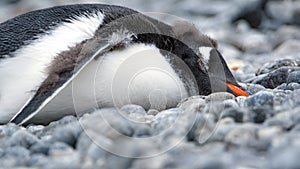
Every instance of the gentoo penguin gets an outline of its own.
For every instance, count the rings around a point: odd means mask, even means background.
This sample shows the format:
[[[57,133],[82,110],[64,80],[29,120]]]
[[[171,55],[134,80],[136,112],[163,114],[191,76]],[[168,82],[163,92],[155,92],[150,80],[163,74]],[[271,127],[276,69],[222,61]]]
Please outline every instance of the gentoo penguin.
[[[125,7],[99,4],[79,4],[54,7],[30,12],[16,17],[0,24],[0,124],[11,122],[18,124],[34,123],[45,124],[69,114],[75,115],[90,112],[94,109],[101,107],[118,107],[130,103],[140,105],[146,109],[155,108],[159,110],[176,106],[184,98],[195,95],[207,95],[213,92],[225,91],[238,95],[248,96],[247,92],[242,89],[236,81],[217,48],[217,43],[212,39],[200,33],[194,25],[182,21],[176,22],[172,26]]]

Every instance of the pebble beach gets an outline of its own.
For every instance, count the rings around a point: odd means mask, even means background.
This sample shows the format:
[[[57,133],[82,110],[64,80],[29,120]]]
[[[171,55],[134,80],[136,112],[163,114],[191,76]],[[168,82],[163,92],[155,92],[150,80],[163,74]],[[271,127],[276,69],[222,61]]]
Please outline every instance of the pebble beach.
[[[297,159],[300,155],[300,17],[300,1],[294,0],[168,0],[160,1],[120,0],[87,1],[79,0],[72,0],[67,3],[101,3],[123,5],[144,12],[166,13],[194,23],[202,32],[217,40],[219,49],[241,86],[251,93],[250,97],[241,96],[237,97],[229,93],[214,93],[208,96],[194,96],[181,101],[176,107],[160,111],[152,109],[146,111],[138,105],[126,105],[119,109],[115,108],[98,109],[81,117],[68,116],[44,126],[31,124],[27,126],[20,126],[9,124],[0,126],[0,168],[44,169],[74,169],[78,168],[91,169],[97,168],[110,169],[163,169],[167,168],[220,169],[295,169],[300,168],[300,163]],[[29,11],[53,6],[67,4],[62,0],[1,0],[0,5],[0,22]]]

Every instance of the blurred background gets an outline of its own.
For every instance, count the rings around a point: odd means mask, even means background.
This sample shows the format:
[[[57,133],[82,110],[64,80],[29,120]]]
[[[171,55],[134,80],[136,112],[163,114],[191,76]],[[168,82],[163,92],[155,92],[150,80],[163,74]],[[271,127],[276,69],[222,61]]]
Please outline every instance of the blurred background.
[[[30,126],[26,129],[11,125],[0,127],[0,168],[12,168],[16,166],[22,166],[38,168],[81,168],[122,168],[181,168],[264,169],[299,169],[300,141],[300,99],[300,0],[67,0],[13,0],[0,0],[0,22],[29,11],[60,5],[79,3],[102,3],[126,6],[137,10],[143,13],[153,12],[170,14],[193,23],[202,31],[218,41],[219,49],[238,81],[252,83],[242,85],[255,94],[247,98],[215,94],[204,99],[196,97],[180,105],[184,111],[174,109],[158,112],[147,113],[142,109],[134,107],[127,107],[123,110],[133,117],[139,119],[155,119],[148,125],[137,125],[116,116],[116,110],[107,110],[83,117],[79,120],[91,126],[90,131],[95,133],[100,140],[118,150],[127,151],[135,156],[137,154],[143,155],[147,152],[154,152],[170,142],[177,142],[190,124],[194,124],[185,139],[174,149],[156,158],[138,159],[123,158],[104,151],[94,144],[82,130],[77,118],[70,116],[46,126]],[[146,137],[162,133],[163,138],[147,144],[136,144],[125,139],[120,139],[109,130],[98,135],[98,129],[106,129],[105,123],[94,119],[102,119],[103,115],[109,118],[116,129],[131,136]],[[169,130],[180,114],[184,115],[178,126]],[[204,144],[202,138],[210,134],[213,129],[213,136]],[[226,96],[226,100],[219,99],[216,103],[211,102],[212,98],[221,98]],[[192,113],[197,113],[197,119],[190,118]],[[275,60],[289,58],[290,60],[275,62]]]
[[[0,23],[8,19],[29,11],[60,5],[79,3],[98,3],[113,4],[125,6],[135,9],[141,12],[155,12],[171,14],[194,23],[202,31],[218,41],[220,50],[231,67],[238,68],[243,74],[237,77],[241,80],[248,78],[258,67],[267,62],[281,58],[299,58],[300,46],[300,0],[150,0],[70,0],[68,1],[62,0],[0,0]]]

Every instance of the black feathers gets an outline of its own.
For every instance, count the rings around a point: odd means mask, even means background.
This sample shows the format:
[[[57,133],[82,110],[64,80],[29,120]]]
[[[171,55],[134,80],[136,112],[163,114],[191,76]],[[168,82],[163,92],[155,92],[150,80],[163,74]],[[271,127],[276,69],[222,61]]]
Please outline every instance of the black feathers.
[[[79,16],[86,15],[94,13],[98,11],[102,12],[105,16],[103,22],[106,24],[120,17],[132,14],[137,13],[137,12],[131,9],[123,7],[107,5],[97,4],[85,4],[83,5],[74,5],[62,6],[39,10],[27,13],[14,18],[0,24],[0,59],[9,54],[17,50],[23,46],[38,38],[42,35],[55,28],[59,23],[64,22],[70,22],[71,19],[74,19]]]

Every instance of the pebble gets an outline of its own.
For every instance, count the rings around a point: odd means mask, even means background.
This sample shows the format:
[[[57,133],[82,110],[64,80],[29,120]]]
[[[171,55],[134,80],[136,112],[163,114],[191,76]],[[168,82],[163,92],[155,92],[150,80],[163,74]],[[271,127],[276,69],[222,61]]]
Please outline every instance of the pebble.
[[[1,146],[2,147],[10,147],[19,146],[23,147],[27,149],[31,147],[33,145],[39,142],[38,138],[34,135],[31,134],[25,130],[19,130],[13,134],[9,139],[5,140],[4,141]]]
[[[292,59],[280,59],[266,63],[260,68],[256,71],[256,75],[259,75],[269,73],[282,67],[292,67],[299,66],[299,61],[296,60],[296,61]]]
[[[300,83],[300,71],[293,71],[295,72],[291,72],[288,77],[287,82],[287,84],[294,83]]]
[[[271,169],[294,168],[300,168],[297,158],[300,154],[299,140],[300,124],[300,100],[300,56],[299,52],[300,31],[299,27],[300,1],[242,0],[219,1],[203,0],[174,1],[170,0],[161,1],[156,3],[137,0],[128,1],[112,0],[104,0],[101,2],[123,5],[145,12],[150,11],[172,14],[192,22],[204,32],[219,42],[219,49],[241,85],[251,96],[247,97],[241,96],[237,97],[227,92],[214,93],[208,96],[192,96],[181,101],[176,107],[162,111],[153,109],[147,110],[137,105],[127,105],[120,108],[108,108],[98,109],[81,117],[68,116],[47,125],[30,125],[26,127],[9,124],[0,126],[0,168],[88,168],[105,168],[109,169],[120,168],[178,168],[229,169],[234,168],[239,169],[266,168]],[[3,0],[0,4],[0,21],[34,9],[47,7],[59,4],[65,4],[64,0],[47,1]],[[72,0],[67,3],[90,2],[100,1]]]
[[[273,107],[273,102],[274,104],[273,98],[274,100],[274,94],[271,92],[263,91],[261,91],[247,98],[246,103],[247,107],[251,107],[255,108],[260,107]]]
[[[239,146],[250,146],[251,144],[256,142],[256,136],[255,138],[258,129],[256,125],[248,124],[249,125],[244,124],[246,125],[237,125],[225,136],[224,141],[231,144]]]
[[[270,73],[266,76],[261,79],[258,80],[253,82],[254,83],[259,84],[267,88],[269,88],[273,89],[282,84],[287,82],[288,78],[288,77],[291,72],[298,71],[300,70],[300,67],[284,67],[277,69]]]
[[[70,146],[75,147],[77,141],[82,131],[82,129],[79,123],[78,122],[74,122],[56,129],[53,134],[51,140],[53,142],[62,142],[68,144]]]
[[[229,108],[231,109],[227,109],[222,113],[221,117],[222,119],[224,118],[228,118],[228,117],[232,118],[235,122],[239,123],[243,122],[243,119],[245,112],[244,113],[242,109],[233,108]]]
[[[274,55],[281,56],[287,56],[295,53],[299,53],[300,51],[300,46],[299,44],[300,40],[290,39],[284,42],[273,51]]]

